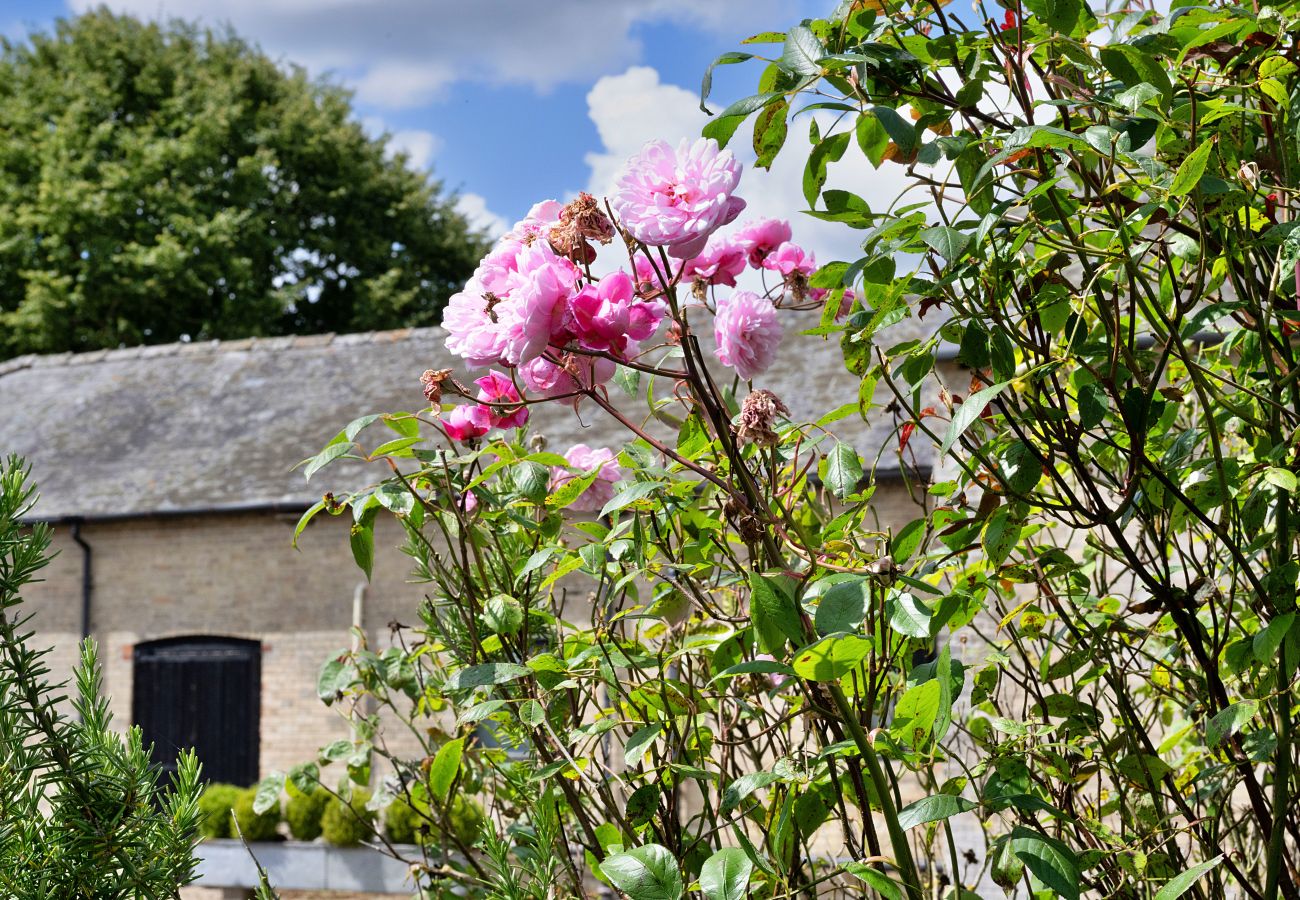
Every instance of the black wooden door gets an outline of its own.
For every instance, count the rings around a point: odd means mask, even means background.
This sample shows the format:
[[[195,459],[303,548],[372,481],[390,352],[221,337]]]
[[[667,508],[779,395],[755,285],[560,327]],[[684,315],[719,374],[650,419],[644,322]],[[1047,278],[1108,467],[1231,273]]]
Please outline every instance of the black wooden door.
[[[205,781],[250,785],[258,779],[260,692],[260,643],[255,641],[203,636],[160,640],[138,644],[134,650],[133,719],[142,730],[145,745],[153,744],[153,759],[169,772],[175,771],[178,751],[192,747],[197,752]]]

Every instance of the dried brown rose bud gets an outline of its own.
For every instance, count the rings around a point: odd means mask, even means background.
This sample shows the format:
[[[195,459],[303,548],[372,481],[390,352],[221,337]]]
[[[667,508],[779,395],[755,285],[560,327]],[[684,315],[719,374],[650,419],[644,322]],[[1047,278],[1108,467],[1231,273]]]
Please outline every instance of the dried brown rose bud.
[[[430,369],[424,371],[420,377],[424,395],[430,404],[435,406],[440,405],[443,391],[443,383],[452,375],[452,369],[446,369],[434,370]]]
[[[807,276],[800,272],[794,271],[785,277],[784,284],[786,289],[795,303],[803,303],[807,296],[808,282]]]
[[[603,244],[610,243],[615,233],[613,223],[600,207],[599,202],[590,193],[582,192],[561,211],[560,220],[562,224],[572,226],[579,237],[598,241]]]
[[[596,251],[583,236],[574,222],[562,222],[551,228],[548,234],[549,242],[556,253],[580,264],[593,262],[596,257]]]
[[[752,392],[743,400],[737,430],[737,437],[743,441],[747,440],[763,446],[775,445],[779,439],[773,427],[778,415],[788,417],[791,413],[781,400],[770,390],[760,389]]]

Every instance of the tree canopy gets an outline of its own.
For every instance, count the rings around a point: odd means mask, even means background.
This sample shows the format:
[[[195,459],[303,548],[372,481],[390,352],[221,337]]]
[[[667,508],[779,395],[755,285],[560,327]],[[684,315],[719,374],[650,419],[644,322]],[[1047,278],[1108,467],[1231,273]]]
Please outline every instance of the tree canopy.
[[[484,245],[441,185],[400,155],[386,155],[384,139],[369,137],[354,117],[348,91],[280,64],[229,31],[212,31],[181,22],[149,23],[99,10],[57,23],[54,33],[0,46],[0,358],[24,352],[55,352],[177,340],[373,329],[437,323],[445,299],[465,281]]]

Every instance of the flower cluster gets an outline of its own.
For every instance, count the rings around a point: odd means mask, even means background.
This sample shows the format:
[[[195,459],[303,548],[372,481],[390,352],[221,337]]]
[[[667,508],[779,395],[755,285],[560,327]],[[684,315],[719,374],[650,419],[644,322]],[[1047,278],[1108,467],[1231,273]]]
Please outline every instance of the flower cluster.
[[[784,299],[820,301],[825,292],[808,287],[816,266],[814,255],[793,242],[790,223],[776,218],[751,221],[723,234],[747,204],[735,194],[743,167],[711,138],[677,145],[653,141],[627,163],[606,206],[585,192],[566,205],[552,199],[538,204],[491,248],[463,289],[450,299],[443,316],[447,348],[472,367],[498,367],[479,380],[477,403],[454,408],[441,418],[447,436],[454,441],[473,441],[494,428],[515,428],[527,422],[529,402],[554,398],[575,405],[611,380],[619,363],[632,363],[644,354],[670,313],[673,327],[660,345],[685,333],[688,307],[713,314],[714,356],[746,382],[765,372],[776,359],[785,329],[778,309]],[[591,470],[595,453],[608,462],[576,508],[599,508],[619,473],[610,452],[578,446],[571,451],[573,468]],[[609,244],[621,234],[629,254],[629,267],[592,273],[599,256],[595,245]],[[426,384],[426,394],[436,406],[442,381]],[[762,284],[762,293],[740,288],[742,276]],[[677,286],[689,287],[689,296],[677,297]],[[555,474],[559,482],[572,475]]]

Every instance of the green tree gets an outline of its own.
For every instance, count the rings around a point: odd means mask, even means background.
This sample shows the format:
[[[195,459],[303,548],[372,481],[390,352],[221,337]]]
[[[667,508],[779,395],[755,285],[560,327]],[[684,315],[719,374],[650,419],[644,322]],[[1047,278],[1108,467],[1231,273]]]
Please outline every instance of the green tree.
[[[182,753],[171,790],[159,784],[160,769],[152,763],[137,727],[124,735],[112,730],[107,701],[100,695],[101,679],[94,642],[85,641],[76,675],[75,718],[59,706],[58,686],[49,683],[44,652],[30,647],[29,617],[22,611],[20,593],[49,561],[50,528],[22,525],[35,500],[21,459],[12,456],[0,463],[0,896],[22,900],[53,898],[175,898],[180,887],[192,881],[198,824],[199,766],[192,752]]]
[[[440,185],[402,156],[386,159],[384,141],[368,137],[352,115],[349,92],[277,63],[229,31],[215,32],[179,22],[148,24],[100,10],[67,21],[25,43],[4,42],[0,56],[0,356],[196,339],[374,329],[436,323],[444,301],[467,278],[485,247]]]

